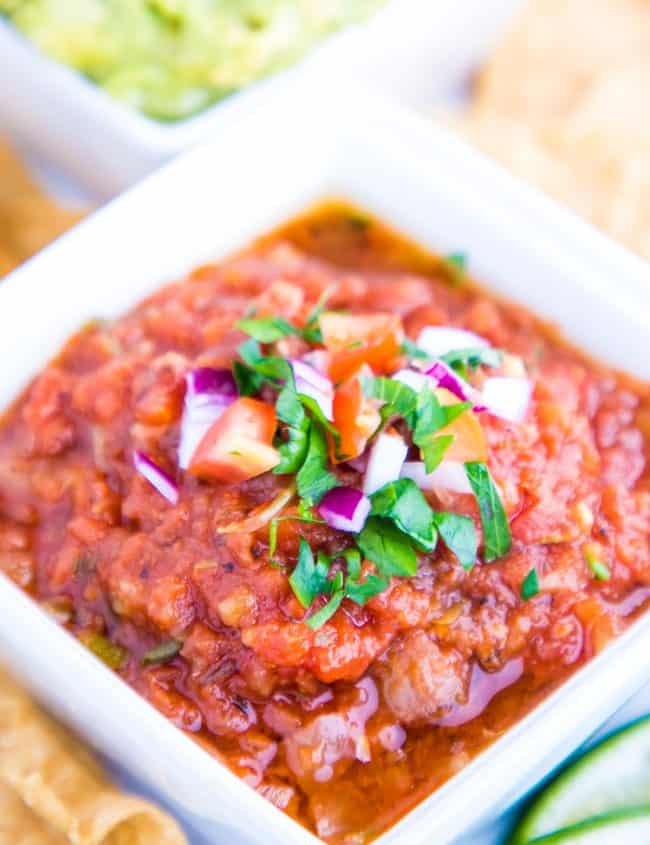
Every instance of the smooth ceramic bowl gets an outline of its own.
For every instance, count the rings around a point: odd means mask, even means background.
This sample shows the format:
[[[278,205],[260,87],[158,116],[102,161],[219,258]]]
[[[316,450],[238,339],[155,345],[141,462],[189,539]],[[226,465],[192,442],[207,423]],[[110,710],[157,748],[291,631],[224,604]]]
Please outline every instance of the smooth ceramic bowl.
[[[540,195],[526,187],[455,138],[398,109],[350,91],[343,97],[308,85],[223,131],[220,137],[182,157],[94,215],[0,284],[0,356],[5,363],[0,389],[0,407],[5,407],[70,334],[90,317],[115,317],[164,282],[207,260],[224,256],[322,197],[342,195],[363,206],[434,251],[466,251],[471,272],[495,292],[518,301],[561,326],[570,339],[602,359],[649,379],[650,273],[647,265]],[[174,727],[47,616],[6,578],[0,578],[0,655],[46,704],[106,754],[167,798],[212,825],[215,841],[224,841],[223,826],[236,829],[244,842],[286,845],[308,845],[317,839],[258,795]],[[560,762],[647,679],[650,669],[650,619],[648,615],[377,841],[383,845],[445,843],[506,807]]]
[[[80,183],[86,190],[100,199],[112,197],[177,153],[220,133],[271,99],[284,96],[284,82],[307,75],[322,78],[326,86],[345,88],[351,79],[360,79],[408,104],[423,106],[464,76],[484,54],[522,0],[387,0],[387,6],[366,22],[348,28],[328,38],[291,69],[250,86],[193,117],[168,125],[148,118],[113,99],[99,87],[67,67],[42,55],[6,21],[0,18],[0,129]]]

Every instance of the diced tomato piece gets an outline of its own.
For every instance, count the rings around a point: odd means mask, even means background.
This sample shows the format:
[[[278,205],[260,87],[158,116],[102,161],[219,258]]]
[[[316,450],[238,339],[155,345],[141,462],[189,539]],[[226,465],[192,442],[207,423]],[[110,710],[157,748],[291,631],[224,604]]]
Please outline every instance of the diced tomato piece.
[[[358,375],[342,384],[335,392],[333,406],[334,425],[341,437],[340,453],[346,459],[356,457],[363,453],[368,441],[380,423],[380,415],[371,400],[363,396],[361,384]]]
[[[488,457],[487,444],[484,431],[477,417],[472,410],[468,409],[458,417],[449,425],[437,432],[435,436],[448,435],[453,435],[454,439],[444,456],[446,460],[461,462],[486,462]],[[443,388],[438,388],[434,391],[442,405],[446,406],[456,404],[460,401],[454,394]]]
[[[324,313],[319,320],[324,344],[333,355],[329,373],[334,382],[338,383],[350,377],[364,364],[370,365],[375,372],[386,373],[395,368],[395,363],[400,354],[400,348],[404,335],[401,318],[397,315],[383,313],[364,315],[348,315],[333,313]]]
[[[240,398],[233,403],[211,427],[201,441],[194,454],[189,467],[191,473],[198,476],[224,482],[239,483],[272,469],[279,461],[279,454],[272,444],[277,425],[275,408],[266,402],[250,398]]]

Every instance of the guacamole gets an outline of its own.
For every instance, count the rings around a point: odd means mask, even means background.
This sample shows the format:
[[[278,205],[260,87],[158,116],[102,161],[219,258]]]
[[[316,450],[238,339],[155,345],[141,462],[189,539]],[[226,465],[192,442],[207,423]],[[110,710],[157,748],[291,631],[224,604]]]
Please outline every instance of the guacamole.
[[[361,20],[383,4],[384,0],[0,0],[0,12],[49,56],[71,66],[108,91],[114,97],[156,119],[166,121],[182,120],[255,80],[286,67],[306,53],[319,39],[353,21]]]

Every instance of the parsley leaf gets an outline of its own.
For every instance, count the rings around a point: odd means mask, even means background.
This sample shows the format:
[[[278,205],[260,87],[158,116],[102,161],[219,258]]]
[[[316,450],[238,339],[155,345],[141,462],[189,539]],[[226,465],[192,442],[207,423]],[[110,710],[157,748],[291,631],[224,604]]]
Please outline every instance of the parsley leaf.
[[[428,439],[420,444],[421,453],[425,464],[425,469],[426,473],[431,473],[438,467],[452,443],[454,439],[454,435],[444,435]]]
[[[434,434],[449,425],[472,405],[468,402],[460,402],[450,405],[442,405],[433,391],[427,388],[421,391],[417,397],[416,420],[413,435],[413,442],[420,448],[424,459],[426,472],[430,473],[438,466],[447,450],[453,441],[453,435],[444,435],[435,439]]]
[[[297,564],[288,580],[294,593],[303,607],[308,608],[317,596],[329,590],[328,578],[329,568],[329,562],[319,555],[316,563],[311,548],[305,539],[301,537]]]
[[[434,522],[439,533],[448,549],[457,557],[464,569],[470,570],[476,561],[478,544],[478,539],[473,521],[469,517],[449,512],[439,512],[434,514]]]
[[[250,367],[240,361],[236,360],[233,363],[233,374],[238,390],[239,396],[254,396],[258,394],[264,382],[264,378],[258,373]]]
[[[295,382],[292,367],[286,359],[275,356],[263,356],[258,342],[253,337],[238,346],[238,351],[245,365],[265,381],[269,382],[275,386],[287,386],[295,388]]]
[[[506,554],[511,549],[511,536],[508,520],[506,515],[496,487],[487,467],[484,463],[472,462],[465,464],[466,474],[478,503],[479,507],[484,537],[484,558],[486,562],[492,561]]]
[[[312,397],[298,392],[297,397],[300,402],[309,412],[312,418],[329,433],[333,440],[337,458],[344,459],[345,456],[340,454],[341,436],[339,432],[327,418],[317,401]]]
[[[299,496],[311,505],[318,504],[326,492],[338,485],[337,477],[327,469],[328,459],[328,446],[326,437],[323,429],[315,420],[310,426],[309,441],[306,457],[297,475],[297,487]]]
[[[411,479],[406,478],[393,482],[389,482],[369,497],[372,504],[371,515],[391,520],[400,530],[414,541],[421,550],[431,551],[435,548],[437,540],[437,532],[434,524],[433,511],[417,486]]]
[[[250,318],[246,318],[239,320],[235,326],[259,342],[266,343],[271,343],[277,341],[286,336],[300,332],[286,320],[278,316],[266,316],[268,317]]]
[[[523,600],[528,600],[539,593],[539,581],[538,574],[535,568],[532,568],[524,579],[521,585],[520,593]]]
[[[281,458],[280,463],[272,470],[276,474],[292,474],[297,472],[303,464],[308,451],[309,441],[310,422],[297,395],[289,388],[284,388],[279,394],[276,404],[276,412],[279,420],[287,425],[288,439],[280,443],[277,448]]]
[[[406,536],[388,520],[375,517],[370,517],[367,521],[358,539],[358,544],[364,556],[374,563],[380,574],[388,578],[394,575],[399,576],[411,576],[417,573],[417,557]]]

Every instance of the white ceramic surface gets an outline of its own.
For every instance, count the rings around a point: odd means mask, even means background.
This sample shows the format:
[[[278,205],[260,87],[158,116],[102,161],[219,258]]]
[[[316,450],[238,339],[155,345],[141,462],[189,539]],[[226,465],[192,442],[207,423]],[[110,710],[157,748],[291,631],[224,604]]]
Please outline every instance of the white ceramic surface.
[[[93,216],[0,284],[0,356],[11,363],[0,385],[0,405],[5,405],[69,333],[90,316],[115,316],[162,282],[207,259],[225,254],[322,195],[342,194],[366,206],[434,250],[463,250],[469,254],[471,270],[495,290],[558,322],[572,338],[595,354],[650,378],[650,360],[639,351],[647,347],[650,318],[649,267],[443,132],[368,95],[317,93],[310,84],[305,91],[295,88],[223,132],[219,138],[178,160]],[[303,845],[316,840],[242,784],[183,735],[32,605],[16,588],[3,578],[0,582],[0,653],[44,701],[113,759],[120,760],[129,772],[206,821],[214,843],[234,841],[233,827],[242,841]],[[504,808],[576,747],[647,678],[650,667],[650,616],[640,622],[523,721],[380,839],[381,845],[445,843]]]
[[[102,199],[113,196],[178,152],[206,138],[217,137],[228,126],[257,111],[273,97],[283,97],[283,81],[310,73],[325,79],[329,87],[346,86],[350,79],[364,80],[387,91],[401,101],[420,105],[431,100],[431,95],[464,74],[470,62],[482,56],[521,0],[390,0],[385,8],[365,24],[352,27],[326,40],[304,60],[285,73],[253,85],[195,117],[173,124],[163,124],[149,119],[111,99],[103,91],[74,72],[39,53],[10,25],[0,18],[0,129],[60,168]]]

